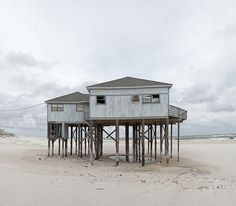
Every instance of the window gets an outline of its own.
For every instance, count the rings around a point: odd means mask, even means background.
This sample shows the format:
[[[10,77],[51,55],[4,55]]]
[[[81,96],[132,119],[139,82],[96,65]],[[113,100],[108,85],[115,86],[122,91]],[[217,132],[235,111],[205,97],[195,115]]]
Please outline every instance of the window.
[[[51,111],[63,111],[64,109],[64,105],[62,104],[52,104],[51,107]]]
[[[82,104],[76,104],[76,111],[79,112],[83,112],[84,109]]]
[[[153,94],[152,97],[152,102],[159,103],[160,103],[160,95],[158,94]]]
[[[152,95],[144,95],[143,98],[143,103],[151,103],[152,101]]]
[[[152,95],[144,95],[143,98],[143,103],[160,103],[160,95],[158,94],[154,94]]]
[[[139,102],[139,95],[133,95],[132,98],[132,102]]]
[[[105,96],[97,96],[97,104],[105,104]]]

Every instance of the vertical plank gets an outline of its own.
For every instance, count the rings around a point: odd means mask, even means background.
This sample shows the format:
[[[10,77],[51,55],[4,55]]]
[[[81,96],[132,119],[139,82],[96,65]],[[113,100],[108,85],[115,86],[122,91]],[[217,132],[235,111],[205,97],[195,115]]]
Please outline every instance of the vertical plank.
[[[162,127],[162,123],[160,123],[160,154],[159,161],[161,164],[162,160],[162,138],[163,134]]]
[[[125,127],[125,140],[126,154],[126,162],[129,162],[129,124],[126,124]]]
[[[166,160],[166,164],[169,164],[169,118],[167,118],[166,121],[166,133],[165,131],[166,135],[165,138],[166,136],[166,157],[167,155]]]
[[[93,165],[93,133],[92,128],[93,130],[92,124],[92,122],[89,127],[89,150],[90,160],[90,164]]]
[[[177,130],[178,128],[177,133],[178,137],[176,138],[178,138],[177,143],[177,161],[179,161],[179,146],[180,132],[180,124],[179,121],[177,126],[178,126]]]
[[[120,165],[119,164],[119,122],[120,121],[116,120],[116,166]]]
[[[58,142],[58,155],[60,155],[61,151],[60,153],[61,147],[61,139],[59,137]]]
[[[144,134],[145,130],[144,119],[142,121],[142,166],[145,166],[145,139]]]
[[[48,138],[48,158],[50,155],[50,138],[51,128],[51,124],[48,123],[48,130],[47,134]]]
[[[81,134],[81,126],[82,125],[78,124],[78,135],[77,133],[78,139],[78,153],[77,153],[79,157],[80,155],[80,148]]]
[[[170,157],[172,160],[172,152],[173,142],[172,144],[173,140],[173,125],[171,122],[170,126],[171,124],[170,131],[171,135],[170,133],[171,140],[170,151]]]
[[[135,153],[136,155],[135,150],[135,133],[136,135],[135,129],[135,125],[133,125],[133,133],[132,131],[133,139],[133,162],[135,162]]]
[[[151,160],[152,162],[153,154],[153,125],[151,125],[150,130],[150,150]]]
[[[71,126],[70,129],[71,132],[70,133],[71,137],[70,135],[71,138],[70,145],[71,143],[70,148],[70,155],[72,155],[73,151],[72,152],[73,148],[72,150],[73,146],[73,126]]]
[[[155,161],[157,158],[157,126],[155,121],[154,129],[154,133],[155,143],[154,142],[155,146],[154,144],[155,156]]]
[[[101,147],[100,156],[104,155],[103,154],[103,126],[101,126]]]

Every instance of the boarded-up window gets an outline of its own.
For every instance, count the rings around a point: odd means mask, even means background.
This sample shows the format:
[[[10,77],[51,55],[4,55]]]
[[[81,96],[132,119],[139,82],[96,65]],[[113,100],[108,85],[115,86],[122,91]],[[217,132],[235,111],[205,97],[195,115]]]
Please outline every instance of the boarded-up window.
[[[82,104],[76,104],[76,111],[79,112],[83,112],[84,109]]]
[[[143,103],[160,103],[160,94],[154,94],[152,95],[143,95]]]
[[[151,103],[152,101],[152,95],[144,95],[143,98],[143,103]]]
[[[105,96],[97,96],[97,104],[105,104]]]
[[[139,95],[133,95],[132,97],[132,101],[135,102],[139,102]]]
[[[63,111],[64,109],[64,105],[62,104],[52,104],[51,107],[51,111]]]

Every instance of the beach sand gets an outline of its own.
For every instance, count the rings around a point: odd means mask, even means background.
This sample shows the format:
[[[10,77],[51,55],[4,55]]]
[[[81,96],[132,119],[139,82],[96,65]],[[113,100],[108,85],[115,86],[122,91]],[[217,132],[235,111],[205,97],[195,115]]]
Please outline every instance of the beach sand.
[[[165,163],[159,164],[158,161],[149,163],[143,168],[140,163],[126,163],[121,161],[119,166],[115,168],[115,161],[107,156],[98,161],[95,161],[92,167],[86,159],[81,159],[75,155],[62,158],[56,155],[55,157],[47,157],[47,142],[46,138],[7,137],[9,138],[0,138],[0,206],[11,205],[35,205],[55,205],[59,206],[64,205],[99,205],[108,206],[115,205],[179,205],[183,206],[206,205],[223,205],[231,206],[236,205],[236,140],[181,140],[180,147],[180,162],[176,162],[176,157],[175,155],[168,166]],[[112,141],[104,141],[104,152],[110,154],[116,150]],[[124,142],[121,140],[120,149],[124,153]],[[174,156],[176,153],[176,145],[174,142]]]

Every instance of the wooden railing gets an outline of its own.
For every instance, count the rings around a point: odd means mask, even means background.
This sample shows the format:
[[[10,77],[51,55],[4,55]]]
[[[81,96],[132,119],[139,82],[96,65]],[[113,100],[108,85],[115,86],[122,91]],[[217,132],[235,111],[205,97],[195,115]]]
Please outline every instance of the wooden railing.
[[[169,116],[179,118],[183,120],[186,120],[187,118],[187,111],[180,108],[176,107],[172,105],[169,105]]]

